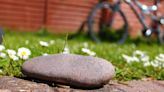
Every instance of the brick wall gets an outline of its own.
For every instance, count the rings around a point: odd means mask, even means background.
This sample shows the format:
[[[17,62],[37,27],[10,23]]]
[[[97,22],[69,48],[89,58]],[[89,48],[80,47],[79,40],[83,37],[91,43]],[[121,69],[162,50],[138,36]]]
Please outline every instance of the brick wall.
[[[39,28],[41,28],[39,27],[43,24],[44,8],[44,0],[0,0],[0,26],[4,27],[13,28],[11,29],[26,30],[35,30]]]
[[[85,20],[87,16],[90,11],[90,10],[93,6],[94,5],[99,1],[97,0],[98,1],[94,0],[49,0],[48,3],[48,8],[47,15],[48,13],[47,20],[47,24],[48,28],[49,28],[55,31],[76,31],[79,27],[81,23]]]
[[[0,26],[18,30],[31,31],[35,31],[39,29],[43,26],[46,25],[50,30],[55,32],[72,31],[76,31],[79,27],[82,22],[86,19],[88,12],[90,12],[90,9],[99,1],[97,0],[0,0]],[[133,13],[126,4],[123,4],[122,7],[125,13],[128,17],[128,21],[130,22],[130,29],[132,30],[131,33],[135,33],[134,31],[138,30],[142,27],[141,26]],[[164,6],[164,2],[160,5],[162,6],[161,10],[163,14],[164,13],[164,9],[163,11]],[[121,25],[121,22],[116,22],[117,26]],[[151,0],[148,2],[149,1],[147,0],[142,0],[145,1],[149,4]],[[118,19],[119,21],[119,17],[117,15]],[[98,19],[100,17],[97,17],[97,21]]]

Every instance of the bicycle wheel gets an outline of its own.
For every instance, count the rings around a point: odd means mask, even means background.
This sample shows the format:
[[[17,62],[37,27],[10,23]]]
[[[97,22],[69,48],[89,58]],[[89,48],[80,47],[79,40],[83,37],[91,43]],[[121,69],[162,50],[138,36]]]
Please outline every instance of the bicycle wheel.
[[[116,30],[117,36],[116,40],[118,40],[118,43],[122,44],[123,43],[124,43],[128,36],[128,22],[126,17],[121,9],[119,9],[117,13],[118,13],[118,17],[121,17],[117,19],[117,17],[113,17],[113,18],[109,25],[110,28],[119,27],[114,30],[115,32]],[[120,23],[121,20],[122,22],[122,24],[118,24]]]
[[[161,17],[160,19],[160,23],[159,23],[158,27],[157,31],[158,29],[158,33],[157,36],[158,34],[158,39],[160,44],[164,44],[164,17]]]
[[[4,34],[2,28],[0,28],[0,44],[2,44],[3,40],[3,36]]]
[[[122,11],[119,7],[119,4],[116,5],[118,6],[114,6],[107,2],[104,2],[97,4],[92,10],[89,15],[88,18],[87,22],[88,26],[88,33],[92,40],[96,42],[100,42],[101,41],[100,38],[103,39],[113,41],[118,41],[120,43],[124,43],[124,42],[126,39],[128,35],[128,23],[126,17]],[[109,22],[108,20],[108,23],[104,24],[100,24],[102,23],[98,20],[100,18],[102,9],[105,9],[103,8],[110,10],[108,11],[112,12],[111,18]],[[121,22],[122,20],[122,24],[121,27],[115,29],[115,28],[118,24],[117,23]],[[119,22],[115,23],[116,22],[118,17],[119,17]]]

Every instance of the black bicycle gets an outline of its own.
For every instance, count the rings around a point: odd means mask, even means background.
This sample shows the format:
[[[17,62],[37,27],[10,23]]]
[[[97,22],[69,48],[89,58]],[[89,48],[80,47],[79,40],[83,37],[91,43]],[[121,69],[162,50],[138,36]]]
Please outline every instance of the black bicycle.
[[[143,29],[142,30],[143,35],[149,39],[153,33],[156,34],[158,39],[159,43],[163,44],[164,42],[164,30],[162,26],[164,26],[164,16],[157,16],[156,11],[157,11],[160,4],[160,0],[155,0],[155,3],[153,5],[149,6],[143,4],[138,1],[140,0],[136,0],[130,1],[132,0],[126,0],[127,2],[127,3],[133,11],[139,20],[142,25]],[[144,15],[148,15],[151,20],[151,25],[149,25],[147,24],[145,19],[144,16]],[[140,13],[138,12],[137,11],[134,7],[135,4],[139,9],[140,11]]]
[[[157,17],[153,12],[157,10],[160,2],[160,0],[156,0],[156,4],[151,5],[153,6],[148,6],[144,5],[138,0],[116,0],[114,4],[110,4],[112,3],[106,1],[100,2],[97,4],[95,6],[91,11],[88,16],[87,21],[83,22],[79,30],[78,34],[82,32],[83,29],[85,24],[89,25],[88,26],[88,34],[91,38],[92,40],[96,42],[100,42],[100,40],[98,36],[102,36],[102,38],[106,38],[107,36],[107,39],[115,39],[119,41],[117,42],[121,44],[124,43],[128,36],[128,22],[126,17],[120,6],[123,1],[127,3],[133,11],[135,15],[136,15],[140,22],[143,27],[143,31],[142,31],[144,36],[148,38],[153,34],[151,33],[153,33],[157,34],[159,42],[162,43],[164,42],[164,35],[161,35],[161,33],[163,29],[160,29],[160,26],[163,25],[163,17]],[[99,23],[96,21],[94,21],[98,18],[96,17],[101,15],[100,12],[104,9],[106,9],[113,13],[111,13],[111,17],[108,23]],[[145,14],[148,14],[150,17],[152,21],[155,25],[157,27],[149,26],[146,22],[146,21],[144,17]],[[119,26],[118,30],[111,30],[115,27],[118,27],[115,24],[116,21],[122,22],[122,26]],[[134,6],[136,6],[139,8],[140,12],[138,12]],[[116,34],[109,36],[108,33],[112,34],[115,32]],[[96,28],[96,24],[100,25],[99,26],[99,28]],[[96,30],[98,31],[97,35],[95,31]],[[116,16],[117,14],[117,18]],[[119,15],[119,19],[118,17]]]
[[[117,1],[113,4],[112,4],[108,2],[101,2],[96,5],[92,10],[89,15],[87,20],[88,28],[88,33],[89,35],[92,39],[93,40],[97,42],[100,42],[100,40],[96,35],[94,27],[95,29],[95,26],[94,26],[96,22],[94,22],[95,16],[98,15],[98,11],[101,11],[103,9],[107,9],[112,12],[111,15],[112,13],[111,18],[113,20],[109,20],[109,22],[107,23],[100,23],[98,33],[99,36],[105,36],[103,37],[108,38],[108,35],[107,31],[105,30],[109,30],[107,29],[109,28],[110,31],[108,31],[109,32],[111,31],[110,29],[110,27],[111,29],[113,25],[115,20],[115,17],[116,13],[119,17],[120,15],[120,17],[123,22],[123,26],[120,28],[122,29],[121,33],[118,34],[122,37],[121,38],[121,39],[119,39],[119,43],[123,43],[126,39],[128,35],[128,22],[125,15],[120,7],[121,1],[122,0],[119,0]],[[115,38],[110,38],[109,36],[109,39],[113,39]],[[117,37],[118,38],[120,38],[121,37]],[[121,31],[116,31],[119,32]]]

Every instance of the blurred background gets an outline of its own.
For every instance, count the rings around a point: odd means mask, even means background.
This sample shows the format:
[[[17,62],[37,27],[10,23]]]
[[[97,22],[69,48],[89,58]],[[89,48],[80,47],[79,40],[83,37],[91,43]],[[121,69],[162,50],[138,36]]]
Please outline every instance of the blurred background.
[[[99,2],[99,0],[0,0],[0,26],[4,28],[8,28],[17,31],[38,31],[40,28],[45,27],[50,31],[53,32],[73,32],[77,31],[82,22],[85,21],[89,13],[95,4]],[[140,31],[141,26],[138,20],[132,11],[127,4],[123,4],[121,5],[122,9],[126,15],[130,24],[130,28],[129,28],[131,36],[132,35],[138,35],[136,31]],[[104,10],[104,11],[99,14],[101,15],[97,17],[97,22],[106,22],[104,21],[110,18],[110,12]],[[148,5],[153,4],[154,0],[139,0],[142,2]],[[162,2],[160,8],[160,13],[164,13],[164,2]],[[116,24],[116,27],[120,26],[122,23],[118,16],[118,20]],[[116,0],[100,0],[102,1],[106,1],[113,2]],[[146,21],[149,22],[149,20]]]

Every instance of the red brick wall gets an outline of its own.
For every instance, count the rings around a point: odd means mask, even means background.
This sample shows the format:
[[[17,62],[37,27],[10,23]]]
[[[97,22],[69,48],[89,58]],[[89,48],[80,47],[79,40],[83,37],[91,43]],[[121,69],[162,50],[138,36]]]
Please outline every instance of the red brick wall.
[[[0,0],[0,26],[4,27],[8,27],[13,29],[26,30],[35,30],[39,28],[41,28],[39,27],[43,24],[44,8],[44,0]]]
[[[48,28],[49,28],[55,31],[76,31],[79,27],[81,23],[85,20],[87,16],[90,11],[90,10],[93,6],[94,5],[99,1],[97,0],[49,0],[48,3],[48,14],[47,12],[48,16],[47,21]]]
[[[23,30],[31,31],[35,31],[42,27],[44,25],[46,25],[50,30],[55,32],[70,31],[76,31],[79,27],[82,22],[86,19],[87,15],[90,10],[99,0],[0,0],[0,26],[7,27],[12,29]],[[125,13],[128,17],[130,24],[131,33],[135,33],[134,31],[138,30],[142,27],[141,26],[138,22],[133,13],[129,8],[130,7],[124,4],[123,3],[122,7]],[[164,13],[164,9],[163,11],[164,6],[164,2],[160,5],[162,6],[161,10],[163,14]],[[121,22],[117,22],[117,26],[121,25]],[[151,0],[144,0],[147,2],[153,1]],[[119,21],[119,17],[118,16],[118,21]]]

